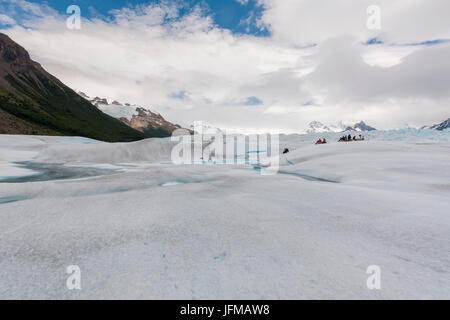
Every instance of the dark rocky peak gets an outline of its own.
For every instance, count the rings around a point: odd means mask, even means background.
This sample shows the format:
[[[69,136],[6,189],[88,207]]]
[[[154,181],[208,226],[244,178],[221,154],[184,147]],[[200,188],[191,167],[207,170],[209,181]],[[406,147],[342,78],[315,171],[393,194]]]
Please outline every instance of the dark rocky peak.
[[[32,61],[27,51],[22,47],[10,39],[7,35],[0,33],[0,56],[3,61],[9,63],[31,64]]]

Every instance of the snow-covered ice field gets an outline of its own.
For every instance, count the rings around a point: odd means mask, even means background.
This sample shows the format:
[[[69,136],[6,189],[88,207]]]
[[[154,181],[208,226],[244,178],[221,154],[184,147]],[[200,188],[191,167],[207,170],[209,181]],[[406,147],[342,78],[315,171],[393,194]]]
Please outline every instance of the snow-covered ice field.
[[[170,165],[170,152],[173,145],[168,139],[152,139],[126,144],[109,144],[81,138],[0,135],[0,299],[250,299],[417,299],[450,299],[450,136],[448,132],[406,130],[366,134],[367,142],[335,143],[338,134],[325,134],[331,144],[313,145],[318,135],[290,135],[281,137],[281,148],[288,147],[292,151],[281,158],[279,175],[263,176],[251,166],[215,165]],[[66,268],[69,264],[81,267],[81,290],[68,290]],[[377,264],[381,269],[381,290],[368,290],[366,268]]]

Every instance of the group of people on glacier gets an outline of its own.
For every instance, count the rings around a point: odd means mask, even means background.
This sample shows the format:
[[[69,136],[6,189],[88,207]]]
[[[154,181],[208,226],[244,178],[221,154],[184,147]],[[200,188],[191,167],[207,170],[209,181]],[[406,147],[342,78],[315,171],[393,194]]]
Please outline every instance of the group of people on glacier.
[[[364,141],[365,139],[365,137],[360,134],[358,138],[355,136],[352,137],[350,134],[347,136],[345,136],[345,135],[339,138],[338,142],[355,141]]]
[[[364,141],[365,139],[365,137],[360,134],[359,137],[354,136],[352,137],[349,133],[348,137],[347,135],[345,135],[339,138],[338,142],[342,142],[357,141]],[[316,144],[326,144],[327,142],[326,138],[322,138],[324,139],[318,139],[316,142]]]

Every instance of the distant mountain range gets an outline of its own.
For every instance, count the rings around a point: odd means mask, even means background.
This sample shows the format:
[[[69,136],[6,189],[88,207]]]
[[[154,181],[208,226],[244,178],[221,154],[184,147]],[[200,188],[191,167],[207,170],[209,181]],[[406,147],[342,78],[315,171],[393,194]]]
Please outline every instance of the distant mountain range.
[[[432,129],[441,131],[445,130],[450,129],[450,118],[448,118],[448,119],[438,124],[433,125],[429,126],[425,126],[420,129]]]
[[[98,97],[92,98],[81,92],[77,93],[65,85],[59,80],[44,70],[40,64],[32,60],[27,51],[4,34],[0,33],[0,134],[77,135],[110,142],[126,141],[134,141],[150,137],[166,137],[171,135],[173,131],[182,128],[178,124],[174,124],[164,119],[161,115],[141,106],[115,101],[109,103],[107,99]],[[346,125],[340,122],[336,125],[326,125],[317,121],[312,121],[305,133],[337,132],[352,131],[372,131],[376,129],[361,121],[352,125]],[[444,131],[450,128],[450,118],[441,123],[420,128]],[[218,133],[223,132],[216,128],[205,126],[201,130],[210,133]],[[190,128],[190,133],[194,133],[194,128]]]
[[[82,92],[78,92],[79,95],[89,101],[101,111],[119,120],[123,123],[134,129],[139,131],[145,135],[145,137],[167,137],[171,136],[172,132],[182,128],[180,125],[172,123],[166,120],[158,113],[153,112],[150,110],[138,105],[127,103],[123,103],[116,101],[109,103],[107,98],[91,97]]]
[[[335,125],[325,125],[318,121],[313,121],[309,123],[308,127],[305,131],[305,133],[311,133],[334,132],[357,131],[373,131],[377,129],[368,125],[363,121],[361,121],[352,125],[347,125],[342,123],[342,121]]]
[[[122,141],[134,141],[146,138],[145,134],[102,112],[42,68],[40,64],[31,60],[27,51],[4,34],[0,33],[0,133],[7,134],[26,134],[82,136],[100,140],[113,142]]]

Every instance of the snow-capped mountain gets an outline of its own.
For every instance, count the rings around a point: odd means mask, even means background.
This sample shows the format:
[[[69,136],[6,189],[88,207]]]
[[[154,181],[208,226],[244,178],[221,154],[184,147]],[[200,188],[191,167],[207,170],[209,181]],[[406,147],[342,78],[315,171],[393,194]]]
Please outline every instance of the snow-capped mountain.
[[[326,132],[330,132],[332,131],[329,127],[318,121],[313,121],[308,124],[308,129],[306,129],[306,133],[317,133]]]
[[[352,126],[348,126],[345,130],[346,131],[371,131],[378,130],[368,125],[363,121],[360,121]]]
[[[89,101],[101,111],[113,117],[118,119],[125,124],[143,133],[149,137],[166,137],[171,136],[172,132],[182,128],[180,125],[172,123],[166,120],[158,113],[152,112],[152,111],[137,105],[115,101],[109,103],[107,99],[98,97],[91,98],[82,92],[77,93]]]
[[[425,126],[420,129],[430,129],[442,131],[448,129],[450,129],[450,118],[449,118],[441,123],[429,126]]]
[[[304,132],[308,133],[312,133],[333,132],[356,131],[372,131],[376,129],[368,125],[363,121],[361,121],[353,125],[345,125],[341,120],[335,125],[326,125],[318,121],[313,121],[308,124],[308,129]]]

